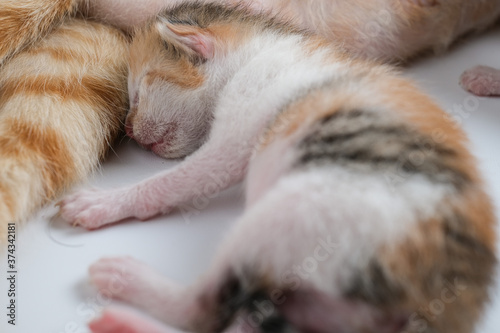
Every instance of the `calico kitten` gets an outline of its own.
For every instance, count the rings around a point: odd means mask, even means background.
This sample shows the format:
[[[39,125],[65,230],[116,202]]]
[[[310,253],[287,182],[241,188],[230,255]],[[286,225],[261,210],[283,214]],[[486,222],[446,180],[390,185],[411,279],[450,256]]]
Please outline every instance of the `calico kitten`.
[[[97,165],[119,133],[126,112],[128,96],[126,89],[128,43],[123,34],[116,29],[96,23],[68,17],[75,12],[76,1],[9,1],[1,0],[0,6],[0,243],[4,242],[7,231],[7,223],[23,221],[43,205],[57,198],[69,188],[86,178]]]
[[[222,244],[208,273],[194,285],[187,287],[176,285],[131,258],[103,259],[90,268],[91,279],[101,291],[136,306],[168,324],[192,332],[250,331],[273,332],[442,332],[471,333],[486,303],[496,261],[495,250],[494,214],[463,132],[444,116],[445,112],[391,68],[353,59],[319,37],[263,15],[254,15],[241,6],[226,7],[213,4],[187,3],[168,10],[135,34],[130,53],[129,90],[133,101],[127,123],[132,135],[161,155],[172,156],[194,152],[179,165],[138,184],[115,190],[78,192],[61,202],[61,215],[70,222],[92,229],[134,215],[142,220],[192,202],[200,192],[208,195],[246,179],[246,209]],[[112,310],[90,325],[94,332],[163,332],[168,330],[139,316]],[[125,273],[132,282],[115,289],[118,275]]]

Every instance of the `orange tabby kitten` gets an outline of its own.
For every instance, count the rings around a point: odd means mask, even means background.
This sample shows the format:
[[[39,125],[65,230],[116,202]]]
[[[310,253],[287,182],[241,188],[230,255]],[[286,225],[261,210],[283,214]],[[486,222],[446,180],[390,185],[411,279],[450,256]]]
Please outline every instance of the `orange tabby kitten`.
[[[0,5],[0,95],[0,244],[6,239],[7,223],[23,221],[38,208],[56,198],[67,189],[83,179],[96,167],[119,132],[127,107],[126,79],[127,71],[126,55],[128,46],[126,39],[118,30],[101,24],[68,17],[76,12],[77,1],[1,0]]]

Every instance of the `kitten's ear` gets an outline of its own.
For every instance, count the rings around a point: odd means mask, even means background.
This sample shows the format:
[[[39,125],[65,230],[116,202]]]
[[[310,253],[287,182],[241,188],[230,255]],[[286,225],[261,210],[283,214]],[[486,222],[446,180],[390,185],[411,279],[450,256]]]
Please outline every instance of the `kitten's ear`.
[[[168,41],[173,40],[184,47],[189,52],[193,52],[205,59],[209,59],[213,57],[214,53],[214,36],[208,31],[198,26],[183,24],[173,23],[162,17],[157,23],[157,28],[162,38]]]

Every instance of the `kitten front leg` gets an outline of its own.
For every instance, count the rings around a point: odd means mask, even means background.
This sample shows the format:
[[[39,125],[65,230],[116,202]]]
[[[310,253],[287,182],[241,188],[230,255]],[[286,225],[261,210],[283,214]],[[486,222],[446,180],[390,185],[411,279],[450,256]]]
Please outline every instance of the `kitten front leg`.
[[[134,217],[144,220],[159,214],[164,214],[184,203],[196,207],[197,198],[216,196],[221,191],[242,180],[257,135],[250,125],[246,128],[238,131],[227,130],[233,125],[227,121],[219,120],[219,125],[215,124],[209,141],[175,168],[168,170],[130,187],[113,190],[86,190],[78,192],[63,199],[59,204],[61,217],[71,223],[90,229],[95,229],[107,224],[119,221],[128,217]],[[235,124],[234,128],[241,127]]]
[[[134,188],[121,188],[113,190],[104,190],[94,189],[82,190],[67,196],[62,201],[57,204],[60,206],[60,214],[65,221],[69,221],[75,226],[80,225],[90,230],[97,229],[103,225],[127,218],[134,215],[133,207],[127,204],[127,203],[133,200]]]
[[[500,96],[500,70],[491,67],[485,66],[476,66],[466,71],[461,75],[460,80],[460,84],[462,88],[478,96]]]

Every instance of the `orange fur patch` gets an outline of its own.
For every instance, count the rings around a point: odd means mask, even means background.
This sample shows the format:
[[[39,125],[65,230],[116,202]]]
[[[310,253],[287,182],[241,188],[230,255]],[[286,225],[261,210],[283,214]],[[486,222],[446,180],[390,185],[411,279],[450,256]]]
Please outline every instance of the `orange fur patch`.
[[[199,87],[205,82],[205,77],[200,73],[199,68],[190,62],[188,58],[184,57],[168,57],[165,53],[162,40],[154,25],[137,32],[130,50],[130,59],[129,57],[130,71],[135,75],[139,75],[142,69],[152,64],[156,64],[155,69],[147,73],[147,84],[151,85],[154,81],[158,79],[172,83],[186,89],[194,89]],[[244,29],[243,24],[239,29],[237,25],[231,24],[213,24],[208,27],[204,33],[214,36],[214,40],[216,52],[227,52],[231,49],[235,48],[246,40],[248,35],[248,29]],[[175,30],[180,35],[193,33],[193,28],[180,25],[172,25],[171,29]]]
[[[151,85],[158,79],[175,84],[186,89],[194,89],[200,87],[203,83],[205,79],[199,72],[197,68],[190,63],[188,59],[181,59],[175,62],[165,62],[160,70],[155,70],[148,73],[146,80],[146,85]]]
[[[74,52],[60,48],[35,48],[27,50],[27,54],[31,56],[37,56],[42,54],[46,54],[52,58],[57,61],[64,62],[75,62],[79,64],[83,64],[87,61],[87,57],[76,52]]]
[[[149,29],[139,32],[130,49],[129,60],[130,72],[137,75],[149,64],[158,64],[152,72],[147,73],[147,84],[150,85],[156,80],[167,81],[178,85],[183,88],[192,89],[199,87],[203,84],[204,78],[199,71],[187,58],[173,59],[166,57],[162,42],[158,33],[153,31],[153,27],[149,27]]]
[[[12,80],[8,80],[0,87],[0,91],[3,103],[17,94],[45,96],[50,95],[58,97],[63,101],[73,100],[80,101],[85,101],[92,104],[103,105],[105,109],[112,111],[123,107],[126,94],[121,89],[120,82],[112,82],[101,78],[90,76],[85,76],[82,78],[76,76],[68,78],[57,78],[41,76],[25,78],[24,82]]]
[[[303,127],[328,114],[333,114],[343,107],[346,99],[341,97],[340,98],[330,99],[331,91],[316,91],[311,93],[306,97],[288,106],[286,110],[279,114],[259,141],[260,145],[258,149],[262,149],[269,145],[277,136],[289,136],[296,132],[299,128]]]
[[[103,125],[103,129],[106,129],[106,141],[102,143],[102,149],[100,155],[103,158],[108,147],[107,143],[113,142],[120,130],[120,125],[123,121],[127,104],[127,94],[123,89],[124,83],[108,81],[102,78],[90,76],[86,76],[82,78],[76,77],[68,79],[39,77],[26,79],[23,84],[13,81],[7,81],[4,85],[0,87],[0,94],[2,98],[0,105],[16,95],[54,96],[59,99],[58,103],[72,101],[94,106],[92,109],[96,112]],[[123,82],[125,79],[125,75],[123,75]]]
[[[0,147],[2,147],[3,158],[11,158],[28,161],[32,163],[38,164],[45,180],[45,190],[47,198],[52,199],[73,183],[77,177],[76,170],[72,157],[65,144],[63,137],[53,129],[49,128],[42,128],[24,121],[15,119],[8,119],[3,121],[8,131],[0,137]]]
[[[240,23],[234,23],[230,24],[214,24],[206,29],[216,38],[216,50],[223,53],[232,51],[242,45],[245,41],[249,39],[251,32],[248,26]]]
[[[483,191],[479,187],[470,188],[463,193],[459,201],[456,205],[456,209],[462,213],[466,219],[472,222],[471,229],[473,235],[482,240],[489,249],[494,252],[497,240],[497,235],[495,231],[496,225],[496,218],[494,212],[493,206],[487,194]]]
[[[0,8],[0,15],[1,19],[0,24],[0,61],[1,65],[4,59],[20,49],[27,44],[37,39],[52,29],[55,25],[60,23],[65,15],[71,12],[75,7],[75,1],[71,0],[57,1],[54,2],[50,1],[41,0],[24,3],[11,5],[2,5]]]
[[[402,304],[397,305],[401,309],[408,309],[414,313],[414,321],[419,318],[426,320],[429,326],[440,332],[449,330],[459,333],[471,332],[473,325],[479,316],[488,297],[487,292],[487,286],[493,273],[494,260],[490,257],[482,258],[480,253],[470,254],[464,254],[468,247],[458,245],[443,233],[443,222],[438,219],[431,219],[427,221],[422,221],[412,230],[408,231],[408,237],[399,243],[389,244],[378,251],[377,257],[378,261],[384,269],[384,273],[393,283],[405,287],[406,296]],[[436,316],[428,309],[437,304],[442,307],[441,312]],[[465,225],[463,229],[456,231],[467,234],[469,225]],[[478,238],[477,241],[483,242],[485,238]]]
[[[74,40],[75,44],[76,42],[84,44],[85,43],[90,45],[88,46],[95,46],[95,43],[99,40],[96,40],[96,36],[89,35],[85,28],[95,30],[96,35],[106,31],[107,33],[120,34],[118,31],[108,31],[111,30],[107,27],[94,22],[86,22],[85,25],[64,25],[59,28],[54,34],[55,37],[59,36],[67,40]]]
[[[7,209],[11,217],[14,215],[15,205],[13,197],[10,191],[9,192],[9,187],[0,180],[0,197],[2,201],[3,206]]]
[[[393,79],[381,81],[381,89],[384,90],[386,98],[385,104],[400,115],[406,118],[424,134],[433,139],[436,143],[452,149],[456,152],[457,158],[451,159],[452,167],[466,175],[472,180],[476,182],[480,180],[478,172],[476,168],[474,159],[465,146],[467,139],[461,128],[452,121],[446,112],[442,110],[439,106],[407,80],[399,78],[391,78]]]

